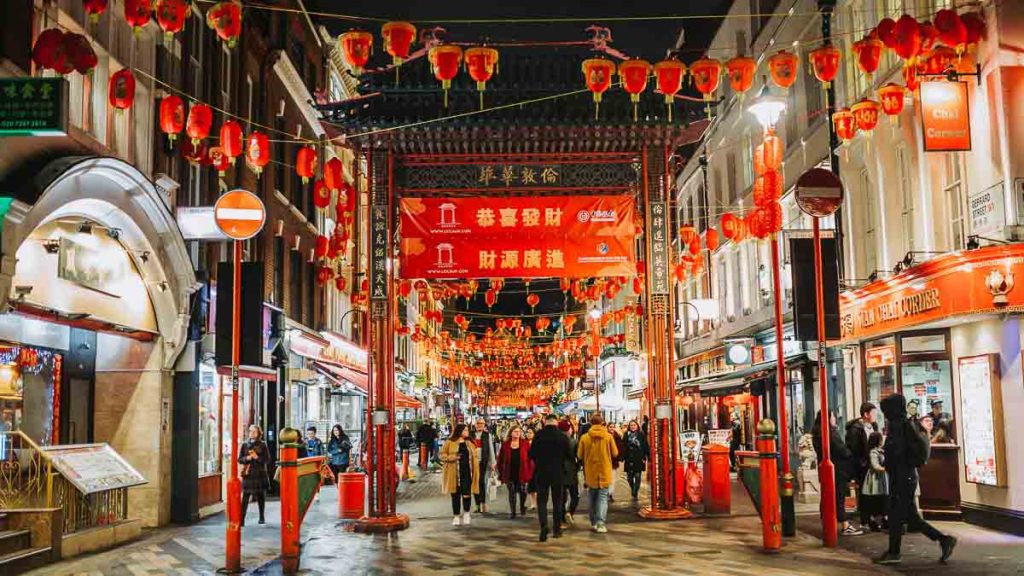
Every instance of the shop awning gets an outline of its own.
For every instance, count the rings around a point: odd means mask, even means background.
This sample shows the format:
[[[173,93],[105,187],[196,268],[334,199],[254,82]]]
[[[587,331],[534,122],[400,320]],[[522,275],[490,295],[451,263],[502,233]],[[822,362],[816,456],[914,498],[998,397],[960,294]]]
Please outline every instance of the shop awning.
[[[422,403],[418,400],[401,392],[396,391],[395,396],[395,404],[396,408],[402,408],[417,409],[422,407]]]
[[[638,399],[643,397],[646,391],[646,387],[641,388],[635,388],[630,390],[627,395],[627,399]]]
[[[698,388],[700,395],[705,397],[714,396],[724,396],[743,392],[751,376],[758,376],[764,373],[769,373],[775,369],[777,363],[773,360],[756,364],[720,374],[695,378],[677,382],[677,391],[688,389]],[[806,352],[801,352],[786,357],[785,361],[787,366],[799,364],[806,360],[807,356]]]
[[[367,375],[363,373],[338,363],[322,360],[318,360],[313,363],[315,369],[326,376],[340,386],[342,381],[350,383],[356,388],[358,393],[366,395],[368,388],[368,380]]]
[[[262,366],[239,365],[239,377],[244,378],[273,382],[277,382],[277,371],[271,368],[267,368]],[[232,366],[217,366],[217,372],[219,375],[231,377]]]

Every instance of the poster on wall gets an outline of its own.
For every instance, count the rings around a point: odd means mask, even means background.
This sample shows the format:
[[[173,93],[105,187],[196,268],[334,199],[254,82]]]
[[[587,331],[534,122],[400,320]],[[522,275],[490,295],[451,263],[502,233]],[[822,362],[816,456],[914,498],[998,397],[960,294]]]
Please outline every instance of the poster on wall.
[[[90,444],[51,446],[43,449],[52,462],[55,468],[81,492],[86,495],[98,492],[130,487],[148,483],[146,479],[107,444]]]
[[[701,434],[695,430],[687,430],[679,433],[679,443],[681,455],[682,462],[696,462],[700,459],[701,447]]]
[[[1005,448],[1003,434],[1001,387],[997,355],[989,354],[960,359],[958,364],[960,385],[960,393],[965,473],[967,482],[995,486],[1006,486]]]

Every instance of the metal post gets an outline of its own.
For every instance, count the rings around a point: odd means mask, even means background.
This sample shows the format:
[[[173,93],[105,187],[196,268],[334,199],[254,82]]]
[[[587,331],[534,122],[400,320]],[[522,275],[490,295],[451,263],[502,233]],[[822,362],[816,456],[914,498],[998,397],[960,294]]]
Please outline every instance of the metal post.
[[[796,535],[795,507],[794,503],[793,478],[790,467],[789,438],[787,407],[786,372],[783,340],[784,332],[782,302],[781,269],[778,232],[771,237],[771,250],[773,282],[777,371],[779,447],[781,458],[781,486],[782,530],[783,536],[792,537]]]
[[[832,116],[836,109],[836,82],[831,82],[826,90],[826,125],[829,136],[829,158],[830,170],[835,176],[840,177],[839,157],[838,153],[840,142],[832,120]],[[831,42],[832,32],[832,18],[836,4],[836,0],[818,0],[818,7],[822,17],[821,27],[822,37],[825,42]],[[834,227],[839,275],[841,280],[844,269],[842,242],[843,231],[842,224],[842,207],[840,207],[834,217]]]
[[[761,498],[761,510],[763,549],[767,552],[777,552],[781,547],[779,492],[778,484],[777,455],[774,436],[775,430],[774,422],[769,418],[765,418],[758,423],[757,427],[758,435],[756,443],[759,455]]]
[[[835,486],[834,467],[830,459],[830,424],[826,367],[826,357],[827,347],[825,331],[825,322],[822,256],[820,229],[820,218],[814,217],[813,228],[818,348],[818,375],[821,401],[820,422],[821,450],[821,463],[819,467],[819,479],[821,487],[821,512],[823,527],[823,545],[832,548],[836,546],[838,536],[836,502],[836,491],[839,487]]]
[[[241,571],[241,480],[238,472],[238,452],[239,448],[238,427],[239,405],[240,324],[241,302],[241,275],[242,241],[234,240],[233,245],[232,321],[232,354],[231,377],[232,396],[231,413],[231,429],[230,474],[227,484],[227,494],[226,509],[228,520],[225,543],[225,572],[236,573]]]

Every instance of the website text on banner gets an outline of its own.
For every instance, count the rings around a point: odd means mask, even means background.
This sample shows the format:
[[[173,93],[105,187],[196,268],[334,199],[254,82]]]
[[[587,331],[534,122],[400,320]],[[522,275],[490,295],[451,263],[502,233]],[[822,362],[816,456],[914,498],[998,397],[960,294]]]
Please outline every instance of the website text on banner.
[[[634,242],[636,232],[633,197],[624,195],[604,196],[554,196],[527,198],[403,198],[400,205],[402,230],[401,261],[401,277],[410,278],[503,277],[589,277],[630,276],[635,273]]]

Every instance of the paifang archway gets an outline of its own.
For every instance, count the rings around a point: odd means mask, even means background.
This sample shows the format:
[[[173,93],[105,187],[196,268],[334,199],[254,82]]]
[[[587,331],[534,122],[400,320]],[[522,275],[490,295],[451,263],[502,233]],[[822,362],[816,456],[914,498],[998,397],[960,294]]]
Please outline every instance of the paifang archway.
[[[409,239],[415,237],[400,213],[404,201],[421,200],[438,211],[430,226],[457,228],[466,216],[458,212],[468,199],[479,201],[472,206],[493,208],[493,218],[501,219],[500,209],[533,199],[548,208],[544,201],[590,197],[627,200],[637,217],[628,277],[645,272],[640,300],[649,381],[645,396],[652,445],[651,503],[644,509],[647,517],[678,517],[686,512],[676,507],[672,473],[678,451],[674,427],[675,399],[672,361],[673,313],[670,299],[673,219],[670,160],[681,146],[698,140],[707,125],[700,107],[677,114],[675,122],[666,120],[663,103],[641,106],[640,122],[635,122],[626,101],[615,113],[602,106],[602,122],[566,124],[565,114],[593,118],[589,97],[528,110],[508,108],[488,115],[486,121],[419,123],[414,120],[426,115],[423,91],[405,93],[369,79],[386,97],[325,106],[321,110],[348,134],[348,141],[356,150],[357,165],[365,167],[369,196],[370,384],[368,423],[369,511],[357,530],[388,530],[407,526],[408,519],[397,513],[395,498],[396,469],[392,458],[375,456],[394,454],[394,329],[400,287],[408,294],[410,281],[432,296],[444,295],[446,281],[476,282],[476,290],[486,287],[490,278],[510,278],[498,266],[482,270],[480,245],[472,246],[474,267],[457,258],[472,240],[438,236],[418,248],[435,265],[409,269]],[[427,345],[451,344],[456,328],[457,307],[445,307],[422,327],[421,341]],[[520,272],[518,278],[565,278],[567,274],[544,262],[535,271]],[[474,92],[453,90],[450,104],[457,109],[461,99],[476,99]],[[593,278],[620,277],[625,273],[618,267],[614,272],[600,270]],[[541,176],[546,168],[557,172],[557,178]],[[516,99],[516,94],[495,94],[495,98]],[[526,258],[525,249],[519,251],[520,264]],[[470,226],[470,239],[479,232]]]

